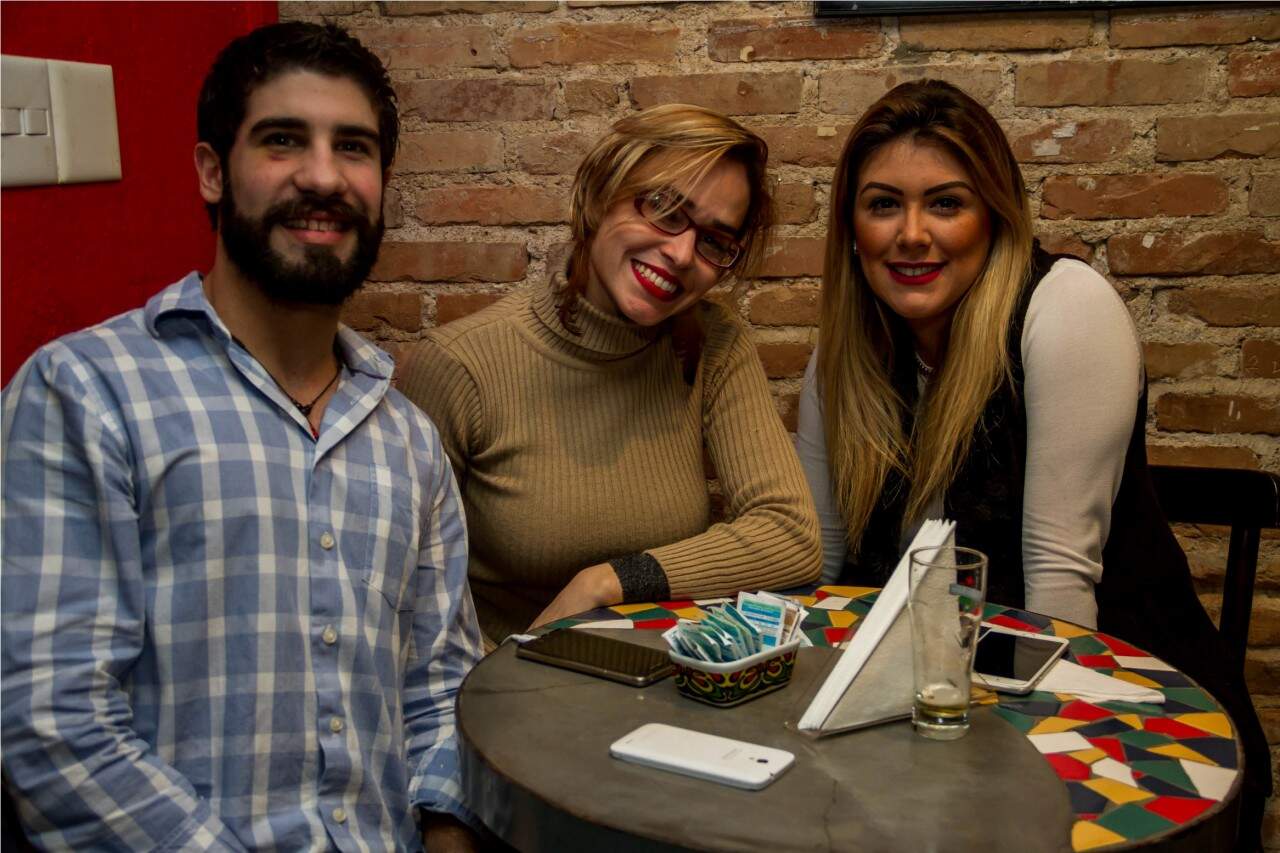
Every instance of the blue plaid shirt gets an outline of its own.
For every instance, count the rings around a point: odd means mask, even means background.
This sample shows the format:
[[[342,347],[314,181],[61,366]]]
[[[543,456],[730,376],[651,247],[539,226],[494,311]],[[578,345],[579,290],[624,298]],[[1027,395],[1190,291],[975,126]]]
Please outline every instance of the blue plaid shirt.
[[[2,765],[30,837],[45,846],[81,850],[220,849],[355,850],[420,849],[413,806],[468,817],[460,802],[454,709],[459,682],[480,656],[479,634],[468,586],[465,523],[450,467],[433,424],[390,385],[391,359],[344,327],[337,338],[347,368],[325,413],[319,439],[261,366],[230,336],[192,273],[138,309],[45,346],[26,364],[3,394]]]

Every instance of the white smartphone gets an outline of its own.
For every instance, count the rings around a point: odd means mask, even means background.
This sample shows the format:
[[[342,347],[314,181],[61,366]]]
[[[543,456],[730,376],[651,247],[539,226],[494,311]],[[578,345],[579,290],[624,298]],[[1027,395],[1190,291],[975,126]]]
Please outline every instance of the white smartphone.
[[[981,686],[996,690],[1018,694],[1028,694],[1048,670],[1064,653],[1068,645],[1067,638],[1049,636],[983,623],[975,655],[973,681]]]
[[[610,754],[616,758],[693,777],[748,790],[763,789],[793,764],[795,756],[790,752],[658,723],[651,723],[639,727],[610,745]]]

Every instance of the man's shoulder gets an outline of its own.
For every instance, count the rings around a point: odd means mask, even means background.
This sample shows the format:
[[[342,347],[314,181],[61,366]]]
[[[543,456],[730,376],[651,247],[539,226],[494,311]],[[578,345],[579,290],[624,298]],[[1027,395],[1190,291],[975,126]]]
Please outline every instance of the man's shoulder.
[[[440,434],[433,421],[402,392],[394,387],[389,389],[378,406],[403,425],[407,432],[403,437],[408,444],[413,446],[414,450],[430,449],[435,450],[441,447]]]
[[[154,322],[156,317],[168,308],[177,307],[186,278],[166,287],[149,299],[145,305],[125,311],[92,326],[63,335],[37,349],[28,361],[44,369],[55,369],[68,364],[121,368],[123,361],[148,363],[151,359],[165,355],[166,345],[163,339],[155,334]]]
[[[147,329],[144,308],[136,308],[115,316],[93,326],[64,335],[38,348],[23,368],[38,370],[46,376],[53,376],[65,370],[93,373],[105,370],[118,369],[123,358],[134,359],[145,354],[154,343]]]

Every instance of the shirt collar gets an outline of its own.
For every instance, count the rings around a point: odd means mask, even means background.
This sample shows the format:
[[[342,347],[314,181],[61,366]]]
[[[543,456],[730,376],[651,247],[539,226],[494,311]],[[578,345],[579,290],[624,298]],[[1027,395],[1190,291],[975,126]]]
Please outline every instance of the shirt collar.
[[[166,321],[176,317],[200,316],[205,319],[213,336],[225,345],[232,341],[231,334],[208,301],[202,286],[202,278],[198,272],[193,271],[180,280],[167,287],[148,301],[144,311],[147,328],[153,336],[160,337],[170,334],[180,334],[184,324],[171,325]],[[378,379],[391,380],[394,364],[390,356],[344,325],[339,324],[337,335],[338,345],[346,367],[351,371],[365,374]]]

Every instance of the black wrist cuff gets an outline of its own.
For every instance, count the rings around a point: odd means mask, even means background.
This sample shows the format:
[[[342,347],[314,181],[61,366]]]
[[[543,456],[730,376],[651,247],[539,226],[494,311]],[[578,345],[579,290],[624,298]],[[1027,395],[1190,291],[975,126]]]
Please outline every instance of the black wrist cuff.
[[[665,574],[657,560],[648,553],[638,553],[619,557],[609,561],[619,580],[622,591],[623,603],[650,601],[663,601],[669,598],[669,585]]]

